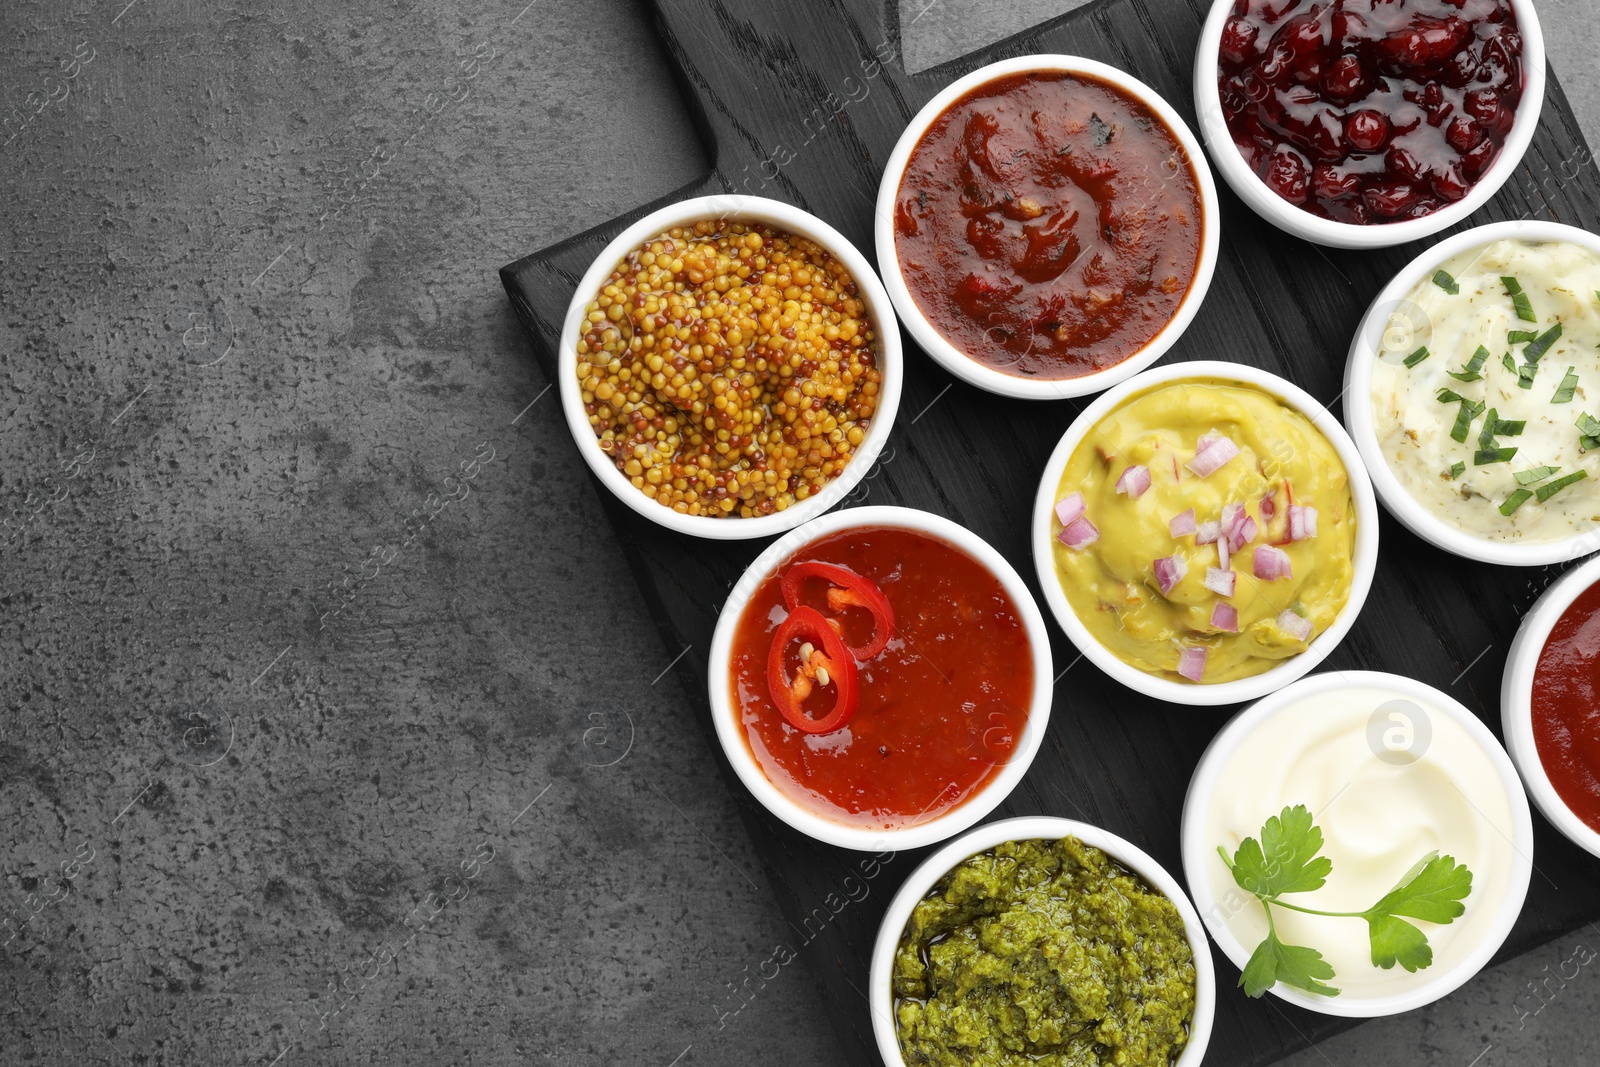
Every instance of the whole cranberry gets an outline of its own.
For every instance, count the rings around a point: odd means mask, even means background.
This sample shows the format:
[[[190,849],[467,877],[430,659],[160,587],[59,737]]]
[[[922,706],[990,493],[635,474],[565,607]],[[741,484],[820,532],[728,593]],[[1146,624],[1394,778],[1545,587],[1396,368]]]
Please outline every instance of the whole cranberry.
[[[1471,180],[1476,181],[1490,168],[1498,153],[1498,147],[1492,139],[1486,137],[1462,156],[1460,165],[1463,174]]]
[[[1488,125],[1493,122],[1499,109],[1499,96],[1491,89],[1475,89],[1465,94],[1463,101],[1463,106],[1467,113],[1482,124]]]
[[[1312,179],[1312,187],[1318,196],[1327,200],[1339,200],[1353,195],[1360,191],[1362,181],[1360,176],[1334,163],[1319,163],[1313,168]]]
[[[1415,155],[1408,149],[1397,144],[1391,146],[1386,155],[1386,167],[1390,174],[1410,182],[1418,182],[1424,175],[1424,168]]]
[[[1242,75],[1241,84],[1246,96],[1257,104],[1262,104],[1272,97],[1273,91],[1271,84],[1260,77],[1256,70],[1252,69],[1247,71]]]
[[[1295,205],[1303,204],[1310,194],[1310,168],[1304,156],[1288,145],[1279,145],[1269,157],[1263,178],[1268,186],[1281,198]]]
[[[1412,209],[1420,200],[1420,193],[1413,185],[1402,180],[1379,180],[1369,185],[1362,193],[1363,200],[1375,215],[1385,218],[1398,218]]]
[[[1464,153],[1471,149],[1481,138],[1481,132],[1476,122],[1465,115],[1456,115],[1445,128],[1445,138],[1448,144],[1459,153]]]
[[[1479,68],[1479,59],[1470,45],[1459,50],[1439,68],[1439,78],[1446,86],[1459,89],[1473,82]]]
[[[1229,20],[1225,26],[1221,40],[1220,55],[1227,63],[1237,66],[1242,66],[1252,62],[1258,57],[1259,51],[1257,45],[1258,25],[1243,18],[1236,17]]]
[[[1306,138],[1309,149],[1315,158],[1324,161],[1342,160],[1349,152],[1350,145],[1344,134],[1343,124],[1332,107],[1323,106],[1314,113],[1307,127]]]
[[[1287,47],[1297,59],[1304,59],[1320,52],[1326,44],[1324,27],[1318,10],[1314,8],[1309,12],[1298,15],[1286,21],[1274,35],[1273,40],[1274,46],[1282,45]]]
[[[1371,86],[1371,81],[1357,56],[1346,54],[1331,62],[1323,76],[1324,89],[1329,99],[1342,104],[1349,104],[1366,95]]]
[[[1387,141],[1390,133],[1390,124],[1388,118],[1378,111],[1369,108],[1359,110],[1348,116],[1345,121],[1345,136],[1352,146],[1361,152],[1374,152],[1382,148]]]
[[[1254,69],[1264,82],[1274,85],[1283,85],[1289,80],[1297,65],[1297,57],[1285,44],[1275,44],[1270,53]]]
[[[1460,200],[1466,196],[1471,185],[1464,179],[1458,167],[1452,164],[1434,171],[1430,176],[1429,184],[1432,190],[1443,199],[1452,202]]]

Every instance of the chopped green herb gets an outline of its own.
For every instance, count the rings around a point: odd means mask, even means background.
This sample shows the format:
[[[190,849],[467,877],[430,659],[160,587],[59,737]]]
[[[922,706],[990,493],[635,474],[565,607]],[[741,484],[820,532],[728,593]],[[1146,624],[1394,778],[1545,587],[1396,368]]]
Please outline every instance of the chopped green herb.
[[[1452,377],[1463,382],[1469,382],[1481,380],[1481,371],[1490,356],[1489,350],[1481,344],[1474,355],[1465,366],[1462,371],[1452,371],[1446,372]]]
[[[1429,357],[1430,353],[1426,346],[1421,346],[1402,361],[1407,368],[1413,368]]]
[[[1440,403],[1453,403],[1463,401],[1465,398],[1451,390],[1447,388],[1441,388],[1436,397]]]
[[[1577,385],[1579,380],[1574,367],[1569,366],[1562,382],[1551,401],[1554,404],[1562,404],[1571,402],[1574,398]]]
[[[1524,432],[1526,420],[1502,420],[1496,419],[1492,424],[1494,428],[1491,436],[1517,436]]]
[[[1474,456],[1474,465],[1479,466],[1502,462],[1508,462],[1515,456],[1518,450],[1515,446],[1510,448],[1483,449],[1476,452]]]
[[[1459,294],[1459,286],[1455,279],[1447,272],[1441,269],[1436,272],[1433,278],[1434,283],[1449,294],[1454,295]]]
[[[1538,362],[1528,362],[1518,368],[1518,384],[1520,388],[1531,389],[1539,366]]]
[[[1580,414],[1575,424],[1583,435],[1587,437],[1600,436],[1600,420],[1585,412]]]
[[[1513,358],[1508,351],[1503,355],[1502,362],[1504,367],[1512,373],[1517,373],[1517,366]]]
[[[1452,480],[1460,477],[1464,472],[1466,466],[1464,462],[1458,461],[1450,469],[1449,474]]]
[[[1537,489],[1536,496],[1539,502],[1543,503],[1547,501],[1558,492],[1570,485],[1587,478],[1587,471],[1579,470],[1549,483]]]
[[[1512,298],[1519,320],[1531,322],[1537,322],[1537,317],[1526,294],[1522,289],[1518,280],[1513,276],[1502,276],[1501,280],[1508,294]]]
[[[1465,443],[1473,420],[1484,411],[1484,404],[1460,398],[1460,406],[1455,424],[1451,432],[1451,438],[1460,443]]]
[[[1525,502],[1533,497],[1533,492],[1525,488],[1516,489],[1499,508],[1501,515],[1509,517]]]
[[[1479,448],[1485,450],[1494,448],[1494,441],[1498,419],[1497,409],[1490,408],[1487,415],[1484,426],[1479,435]]]
[[[1537,363],[1563,333],[1563,326],[1558,321],[1553,327],[1541,334],[1524,349],[1524,358],[1529,363]]]
[[[1543,480],[1558,472],[1561,468],[1557,466],[1547,465],[1516,473],[1514,477],[1518,485],[1529,485]]]
[[[1507,339],[1508,343],[1513,345],[1527,343],[1536,340],[1539,331],[1521,330],[1508,331]]]

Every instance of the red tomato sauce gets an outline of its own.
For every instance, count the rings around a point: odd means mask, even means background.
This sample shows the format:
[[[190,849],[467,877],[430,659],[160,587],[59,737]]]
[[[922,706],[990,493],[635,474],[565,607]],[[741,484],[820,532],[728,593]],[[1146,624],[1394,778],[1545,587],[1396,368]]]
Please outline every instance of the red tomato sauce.
[[[1539,760],[1561,800],[1587,825],[1600,832],[1600,583],[1581,594],[1561,617],[1547,641],[1536,670],[1532,694],[1532,723]]]
[[[769,779],[784,794],[819,815],[845,824],[890,829],[921,824],[959,805],[998,774],[1024,736],[1034,684],[1031,650],[1026,628],[1005,588],[981,563],[940,539],[899,528],[864,528],[842,532],[807,545],[760,585],[740,618],[732,645],[732,694],[752,754]],[[786,722],[771,700],[766,669],[775,629],[787,615],[779,577],[790,564],[817,560],[845,567],[875,582],[894,608],[895,632],[884,651],[858,666],[859,710],[845,726],[829,734],[804,734]],[[852,608],[840,615],[846,643],[865,646],[873,624],[867,612]],[[812,581],[802,591],[802,601],[829,616],[824,583]],[[832,686],[813,692],[803,707],[813,714],[833,701]]]
[[[896,247],[905,281],[920,310],[948,341],[971,357],[1007,374],[1048,379],[1074,378],[1121,363],[1142,349],[1170,321],[1190,289],[1199,264],[1204,225],[1198,178],[1181,144],[1159,116],[1116,86],[1087,76],[1041,71],[998,78],[974,89],[939,116],[917,144],[901,181],[895,212]]]

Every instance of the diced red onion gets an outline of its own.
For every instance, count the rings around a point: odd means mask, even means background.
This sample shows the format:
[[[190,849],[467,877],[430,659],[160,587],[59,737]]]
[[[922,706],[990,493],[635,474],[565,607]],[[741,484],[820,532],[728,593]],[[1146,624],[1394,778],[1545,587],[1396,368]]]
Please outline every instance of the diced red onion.
[[[1230,569],[1208,567],[1204,583],[1207,589],[1221,596],[1230,597],[1234,595],[1236,586],[1236,573]]]
[[[1197,533],[1197,526],[1195,510],[1191,508],[1186,511],[1172,518],[1169,522],[1169,530],[1173,537],[1185,536]]]
[[[1214,628],[1226,632],[1239,633],[1238,618],[1238,612],[1233,605],[1221,602],[1214,605],[1211,617],[1211,624]]]
[[[1219,535],[1216,543],[1219,557],[1219,567],[1222,569],[1229,569],[1231,554],[1229,546],[1229,538],[1225,531]]]
[[[1231,540],[1246,514],[1243,504],[1235,502],[1226,504],[1221,511],[1220,522],[1221,532]]]
[[[1081,515],[1065,526],[1058,536],[1059,540],[1070,549],[1080,550],[1097,541],[1100,535],[1098,530],[1085,516]]]
[[[1232,551],[1236,552],[1245,545],[1253,542],[1258,533],[1258,527],[1254,519],[1246,514],[1234,534],[1231,547]]]
[[[1181,653],[1177,670],[1180,675],[1197,683],[1202,680],[1208,652],[1206,647],[1185,647]]]
[[[1275,497],[1272,493],[1261,499],[1259,510],[1262,520],[1270,522],[1276,511]]]
[[[1254,576],[1265,581],[1272,581],[1292,577],[1292,568],[1289,556],[1281,549],[1268,545],[1260,545],[1254,550],[1253,565]]]
[[[1239,454],[1240,448],[1228,438],[1219,434],[1208,434],[1199,439],[1196,456],[1188,462],[1187,466],[1197,475],[1203,478],[1219,469],[1230,460]]]
[[[1315,507],[1290,505],[1288,510],[1289,524],[1289,539],[1295,541],[1314,538],[1317,532],[1316,525],[1317,513]]]
[[[1086,509],[1085,501],[1081,492],[1075,492],[1063,498],[1055,505],[1056,515],[1063,526],[1067,526],[1085,513]]]
[[[1281,629],[1300,641],[1309,641],[1314,626],[1311,621],[1290,610],[1286,610],[1278,616],[1277,622]]]
[[[1215,521],[1197,523],[1196,534],[1196,544],[1200,545],[1217,543],[1220,532],[1220,522]]]
[[[1116,484],[1115,489],[1116,493],[1125,493],[1131,499],[1136,499],[1149,489],[1151,482],[1151,476],[1148,467],[1136,465],[1132,465],[1124,469]]]
[[[1183,557],[1176,555],[1160,558],[1153,561],[1152,566],[1163,596],[1170,593],[1172,589],[1187,573],[1187,565]]]

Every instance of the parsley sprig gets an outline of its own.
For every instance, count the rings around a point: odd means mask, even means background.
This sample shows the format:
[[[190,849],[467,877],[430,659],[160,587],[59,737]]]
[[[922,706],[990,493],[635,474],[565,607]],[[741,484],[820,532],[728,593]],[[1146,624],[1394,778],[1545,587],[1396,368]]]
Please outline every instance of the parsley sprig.
[[[1268,936],[1255,950],[1242,972],[1240,983],[1249,997],[1258,998],[1277,983],[1332,997],[1341,991],[1326,983],[1336,976],[1333,968],[1315,948],[1287,944],[1280,939],[1271,913],[1274,906],[1313,915],[1364,919],[1368,925],[1372,964],[1387,970],[1398,964],[1413,973],[1430,965],[1434,954],[1423,931],[1407,919],[1445,925],[1463,914],[1473,880],[1470,869],[1435,851],[1423,856],[1376,904],[1362,912],[1329,912],[1287,903],[1282,896],[1319,890],[1332,872],[1332,859],[1321,855],[1323,836],[1305,805],[1284,808],[1280,815],[1269,818],[1257,838],[1245,838],[1231,858],[1220,845],[1218,851],[1239,886],[1262,902],[1268,924]]]

